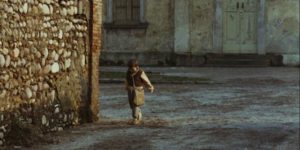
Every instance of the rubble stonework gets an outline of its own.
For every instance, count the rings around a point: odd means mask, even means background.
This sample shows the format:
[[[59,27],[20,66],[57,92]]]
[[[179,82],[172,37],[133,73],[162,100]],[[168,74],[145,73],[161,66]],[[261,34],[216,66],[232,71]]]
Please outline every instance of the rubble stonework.
[[[5,144],[5,136],[10,130],[10,124],[15,121],[37,125],[45,132],[61,130],[67,126],[78,124],[81,120],[79,110],[84,103],[84,99],[87,98],[88,70],[88,51],[89,45],[87,42],[88,34],[88,25],[87,18],[83,15],[77,15],[77,5],[75,1],[65,0],[1,0],[0,3],[0,99],[0,145]]]

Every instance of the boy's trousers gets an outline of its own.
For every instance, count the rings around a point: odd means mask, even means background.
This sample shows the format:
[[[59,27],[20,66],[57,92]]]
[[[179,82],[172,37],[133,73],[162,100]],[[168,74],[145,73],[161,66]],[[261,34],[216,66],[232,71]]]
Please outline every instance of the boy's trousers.
[[[141,120],[142,116],[141,108],[140,107],[135,105],[133,101],[134,97],[134,90],[128,90],[128,99],[130,107],[132,111],[132,117],[135,119]]]

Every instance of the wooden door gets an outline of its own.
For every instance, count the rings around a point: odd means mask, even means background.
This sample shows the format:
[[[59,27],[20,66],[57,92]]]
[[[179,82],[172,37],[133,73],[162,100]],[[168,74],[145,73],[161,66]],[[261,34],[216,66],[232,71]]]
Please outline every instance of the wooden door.
[[[242,5],[241,22],[241,47],[240,52],[243,53],[257,53],[257,1],[259,0],[244,0],[242,1]]]
[[[238,53],[236,54],[243,53],[257,53],[257,42],[256,38],[257,32],[257,0],[225,0],[224,11],[223,10],[224,16],[224,27],[223,32],[224,30],[223,39],[223,52],[226,53]]]

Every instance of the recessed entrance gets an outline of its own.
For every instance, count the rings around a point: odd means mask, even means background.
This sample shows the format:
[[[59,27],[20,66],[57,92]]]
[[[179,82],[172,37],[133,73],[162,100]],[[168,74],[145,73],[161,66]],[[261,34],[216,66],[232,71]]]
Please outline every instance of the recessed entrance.
[[[257,54],[257,20],[258,4],[258,0],[225,0],[223,7],[223,32],[223,53],[244,54]]]

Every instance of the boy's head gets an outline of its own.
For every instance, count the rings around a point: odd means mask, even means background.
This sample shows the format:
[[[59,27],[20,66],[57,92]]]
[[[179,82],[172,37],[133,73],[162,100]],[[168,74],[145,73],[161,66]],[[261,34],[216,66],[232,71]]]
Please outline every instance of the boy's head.
[[[139,67],[138,62],[136,59],[131,59],[127,62],[129,63],[127,64],[129,69],[134,72],[136,72],[137,71]]]

